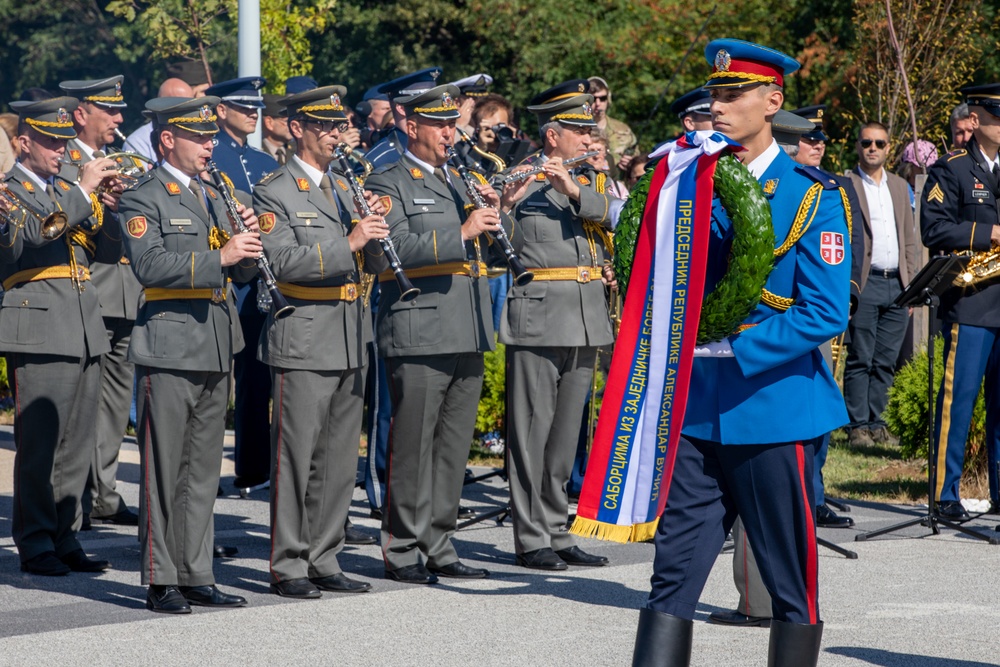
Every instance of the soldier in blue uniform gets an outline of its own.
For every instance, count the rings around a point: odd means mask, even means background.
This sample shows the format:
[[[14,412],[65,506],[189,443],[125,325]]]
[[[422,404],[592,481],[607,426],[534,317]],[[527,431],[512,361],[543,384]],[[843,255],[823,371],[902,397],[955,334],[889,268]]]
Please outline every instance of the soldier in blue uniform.
[[[779,149],[772,136],[770,120],[782,105],[784,76],[798,69],[798,63],[784,54],[751,43],[727,39],[710,42],[704,53],[714,68],[706,87],[712,91],[713,128],[744,146],[741,157],[770,200],[776,240],[775,267],[767,281],[761,302],[732,336],[696,351],[690,385],[690,397],[664,509],[655,538],[654,572],[647,607],[641,610],[633,665],[686,666],[690,663],[694,611],[707,578],[737,513],[743,521],[751,543],[765,545],[757,559],[766,586],[774,601],[768,665],[772,667],[809,667],[817,664],[822,630],[818,607],[818,585],[812,474],[814,439],[847,422],[846,408],[837,386],[817,347],[847,328],[851,260],[841,190],[827,179],[818,180]],[[726,212],[716,205],[712,222],[707,283],[710,290],[726,268],[732,229]],[[812,220],[808,227],[794,222],[801,219]]]
[[[995,280],[950,289],[942,295],[938,315],[942,322],[945,372],[936,405],[935,437],[937,441],[937,486],[935,493],[938,511],[945,519],[966,520],[970,516],[961,504],[959,489],[969,425],[979,389],[985,376],[986,406],[986,443],[988,448],[991,512],[997,513],[1000,501],[997,477],[998,453],[1000,449],[1000,391],[1000,284]],[[1000,83],[963,88],[973,123],[973,137],[964,148],[947,154],[931,167],[924,188],[920,222],[923,243],[933,252],[969,251],[979,253],[994,250],[1000,243],[1000,230],[997,203],[1000,198],[1000,87]]]
[[[252,193],[254,185],[268,173],[279,168],[278,162],[265,152],[249,145],[248,138],[255,130],[264,104],[261,89],[267,82],[261,77],[244,77],[212,85],[205,94],[221,99],[216,109],[220,131],[216,136],[212,157],[220,169],[231,178],[237,190]],[[270,456],[268,405],[271,388],[269,367],[257,360],[255,345],[247,345],[234,359],[235,387],[235,487],[245,489],[261,486],[269,480]],[[257,341],[267,317],[257,308],[258,291],[256,278],[247,283],[233,284],[244,341]]]
[[[441,67],[430,67],[403,76],[377,86],[377,92],[387,95],[392,106],[394,125],[383,134],[379,142],[371,148],[366,157],[375,169],[394,163],[405,153],[407,146],[407,137],[403,129],[405,118],[405,110],[394,100],[435,87],[442,72]]]

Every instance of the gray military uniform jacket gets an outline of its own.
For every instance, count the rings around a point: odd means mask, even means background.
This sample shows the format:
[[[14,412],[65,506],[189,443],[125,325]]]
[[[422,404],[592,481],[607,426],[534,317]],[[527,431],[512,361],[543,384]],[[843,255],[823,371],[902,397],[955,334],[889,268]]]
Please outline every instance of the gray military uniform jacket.
[[[578,268],[579,280],[546,280],[539,270],[537,278],[523,287],[512,286],[504,306],[499,335],[500,342],[514,345],[544,347],[594,347],[612,344],[614,338],[608,312],[608,302],[600,271],[611,256],[594,224],[610,231],[609,211],[611,198],[601,186],[603,179],[592,169],[573,171],[580,190],[580,199],[576,202],[555,190],[547,180],[533,180],[525,196],[517,203],[511,214],[515,218],[518,233],[511,237],[512,244],[527,269]],[[585,220],[591,221],[590,229],[585,228]]]
[[[98,291],[102,317],[135,320],[141,288],[123,254],[117,258],[97,261],[91,266],[92,280]],[[60,176],[70,181],[78,179],[79,167],[92,160],[77,138],[68,142],[66,155],[69,163],[63,165]],[[106,233],[117,237],[120,227],[117,221],[117,214],[105,208]]]
[[[78,287],[69,277],[17,283],[4,292],[0,314],[0,351],[56,355],[80,358],[98,357],[110,350],[100,311],[97,291],[90,281],[82,281]],[[89,269],[92,260],[112,257],[121,252],[120,241],[108,236],[104,228],[90,236],[94,254],[75,244],[70,245],[66,233],[53,241],[43,238],[39,221],[29,216],[23,228],[7,230],[7,259],[12,260],[0,269],[4,280],[21,271],[50,267],[69,267],[71,252],[77,266]],[[34,208],[47,214],[61,208],[67,215],[69,228],[92,229],[95,223],[91,201],[76,184],[57,176],[53,180],[56,203],[17,165],[5,178],[6,187]]]
[[[395,279],[380,280],[382,299],[377,316],[377,342],[379,353],[385,357],[485,352],[495,348],[489,287],[484,268],[479,278],[462,275],[444,275],[410,278],[422,294],[408,302],[399,301],[400,291]],[[431,271],[442,265],[467,262],[477,259],[475,244],[461,240],[461,225],[466,217],[464,207],[470,204],[457,171],[448,169],[452,187],[447,186],[404,154],[400,160],[369,176],[365,186],[381,198],[392,239],[404,269],[426,268]],[[491,246],[485,234],[479,238],[480,253],[484,262]],[[505,229],[511,234],[510,220],[505,220]]]
[[[138,282],[145,288],[161,288],[182,290],[203,289],[225,291],[225,300],[181,298],[143,302],[139,309],[129,348],[128,361],[151,367],[188,371],[229,372],[233,354],[243,349],[243,340],[228,279],[243,283],[257,276],[255,263],[247,259],[235,267],[222,268],[220,250],[210,248],[210,235],[213,228],[232,233],[222,196],[210,183],[203,182],[209,214],[205,212],[192,191],[178,182],[166,169],[161,166],[155,168],[123,195],[118,209],[126,253]],[[246,202],[250,196],[238,192]]]
[[[363,305],[356,255],[349,249],[350,216],[355,206],[343,196],[350,188],[342,176],[333,174],[336,207],[332,204],[295,161],[291,158],[286,165],[269,174],[254,187],[254,208],[260,221],[261,237],[274,274],[279,282],[307,288],[337,287],[352,284],[356,286],[357,297],[355,301],[300,298],[285,294],[296,311],[280,321],[269,315],[261,336],[258,358],[264,363],[282,368],[327,371],[360,368],[367,363],[366,342],[371,339],[370,312]],[[364,264],[368,273],[375,273],[388,267],[375,240],[366,245]]]

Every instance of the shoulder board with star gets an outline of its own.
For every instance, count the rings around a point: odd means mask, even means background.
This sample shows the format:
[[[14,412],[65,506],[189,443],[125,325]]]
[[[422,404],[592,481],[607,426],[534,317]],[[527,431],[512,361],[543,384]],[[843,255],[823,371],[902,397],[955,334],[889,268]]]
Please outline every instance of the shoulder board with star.
[[[837,189],[839,185],[833,176],[818,168],[813,166],[799,165],[796,169],[815,182],[821,184],[825,190]]]
[[[254,187],[257,187],[268,184],[268,183],[277,179],[285,170],[280,168],[269,172],[263,176],[260,180]]]
[[[946,162],[949,162],[953,160],[964,156],[968,154],[967,149],[957,149],[957,150],[947,153],[945,157]]]
[[[135,190],[154,179],[152,171],[148,171],[131,181],[125,188],[126,191]]]

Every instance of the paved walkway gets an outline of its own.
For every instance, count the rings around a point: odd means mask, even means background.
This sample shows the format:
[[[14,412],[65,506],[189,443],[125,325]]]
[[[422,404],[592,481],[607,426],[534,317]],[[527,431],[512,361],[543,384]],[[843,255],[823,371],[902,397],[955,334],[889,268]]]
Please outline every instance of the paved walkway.
[[[164,617],[146,611],[138,571],[138,547],[133,531],[103,526],[81,536],[88,553],[113,561],[114,569],[100,576],[76,574],[50,579],[21,574],[10,536],[10,428],[0,428],[0,665],[281,665],[584,666],[629,664],[637,618],[648,589],[652,548],[649,544],[618,545],[588,540],[584,548],[611,557],[612,566],[550,575],[514,567],[510,524],[483,523],[460,532],[456,543],[464,560],[491,569],[490,579],[417,588],[383,580],[379,547],[349,547],[340,558],[345,572],[371,582],[374,591],[360,595],[326,595],[319,601],[288,601],[268,593],[266,575],[268,540],[266,490],[244,500],[233,491],[231,464],[227,464],[223,485],[227,495],[216,503],[218,540],[240,548],[238,558],[215,562],[219,585],[249,598],[248,608],[223,611],[196,610],[188,617]],[[851,561],[820,548],[821,608],[826,625],[821,666],[982,667],[1000,665],[1000,549],[949,532],[934,537],[920,527],[863,544],[851,542],[857,531],[822,530],[822,536],[856,550],[860,559]],[[694,666],[733,667],[765,665],[768,634],[764,629],[732,629],[699,622],[695,627]],[[697,617],[735,605],[730,555],[720,556],[703,596]],[[858,528],[868,530],[900,520],[917,509],[860,503],[852,506]],[[504,502],[506,492],[496,478],[466,488],[466,504],[487,510]],[[133,508],[137,499],[138,457],[134,442],[128,440],[123,448],[122,491]],[[376,535],[376,522],[368,518],[363,492],[357,490],[351,519],[364,530]],[[991,532],[1000,519],[974,521],[985,532]]]

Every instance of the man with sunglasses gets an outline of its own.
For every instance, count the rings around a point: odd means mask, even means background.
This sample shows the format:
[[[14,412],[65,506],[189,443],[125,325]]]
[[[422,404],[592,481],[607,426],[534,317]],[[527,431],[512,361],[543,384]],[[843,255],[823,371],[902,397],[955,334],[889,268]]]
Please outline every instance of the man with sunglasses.
[[[349,125],[343,104],[346,88],[327,85],[280,99],[296,148],[286,165],[265,177],[255,188],[254,203],[259,216],[262,239],[281,291],[297,311],[280,321],[269,315],[260,343],[259,358],[271,368],[274,389],[271,440],[271,526],[270,591],[285,597],[308,599],[321,597],[321,591],[365,592],[371,585],[349,578],[341,571],[337,558],[345,543],[345,526],[355,483],[368,357],[367,344],[372,338],[372,323],[362,295],[362,272],[374,274],[388,267],[377,241],[388,236],[388,227],[380,214],[361,218],[351,197],[348,176],[328,172],[339,139]],[[369,193],[369,205],[376,211],[382,211],[377,198]]]
[[[271,389],[269,367],[257,360],[255,346],[265,322],[265,316],[258,308],[258,279],[255,275],[248,283],[235,285],[235,293],[243,336],[249,345],[235,357],[235,409],[234,420],[235,442],[235,486],[240,489],[253,489],[266,483],[269,476],[269,432],[268,405]],[[221,171],[230,176],[237,190],[252,194],[254,185],[268,173],[278,168],[278,162],[268,154],[249,145],[248,138],[256,129],[264,103],[261,90],[267,81],[261,77],[244,77],[215,84],[206,91],[207,95],[216,97],[219,101],[215,109],[220,130],[216,136],[212,157]]]
[[[945,372],[936,405],[937,473],[936,501],[939,515],[951,520],[964,520],[970,517],[960,502],[960,485],[969,426],[980,387],[986,386],[986,443],[988,455],[991,514],[1000,511],[1000,490],[996,474],[1000,439],[1000,395],[997,388],[1000,377],[1000,283],[991,280],[966,287],[954,287],[942,295],[938,315],[942,321]],[[972,124],[973,135],[964,148],[947,154],[931,167],[922,193],[921,228],[923,243],[934,253],[964,251],[980,253],[996,249],[1000,242],[997,202],[1000,195],[1000,83],[966,87],[962,90]]]
[[[153,140],[162,161],[123,195],[119,206],[122,236],[130,266],[145,292],[130,342],[128,359],[135,364],[138,390],[138,440],[141,464],[140,515],[140,556],[142,584],[148,586],[146,608],[155,612],[176,614],[191,613],[190,606],[235,607],[246,605],[246,599],[217,590],[213,574],[213,511],[219,480],[232,359],[244,346],[230,286],[231,279],[246,281],[257,274],[255,260],[263,250],[252,209],[236,205],[251,233],[233,233],[222,193],[201,178],[212,155],[213,137],[218,131],[214,110],[219,98],[156,98],[146,103],[146,114],[153,119]],[[246,202],[248,195],[238,191],[237,195]]]
[[[908,310],[893,306],[893,302],[917,271],[916,233],[907,182],[884,168],[889,148],[889,135],[885,126],[877,122],[867,122],[861,128],[856,145],[859,163],[848,175],[859,198],[860,214],[854,221],[864,236],[864,253],[861,265],[858,306],[851,319],[848,329],[850,344],[844,371],[844,396],[850,420],[850,445],[869,446],[875,443],[896,442],[882,418],[900,350],[909,320]]]
[[[588,79],[589,87],[589,92],[593,97],[593,115],[597,130],[609,140],[609,162],[622,172],[626,171],[634,156],[634,152],[637,146],[638,140],[628,125],[622,121],[612,118],[608,114],[612,101],[612,95],[606,80],[599,76],[593,76]]]
[[[141,289],[123,254],[119,251],[118,256],[92,265],[92,278],[100,299],[101,312],[112,350],[101,357],[101,385],[99,409],[97,415],[97,440],[86,488],[82,498],[84,516],[83,529],[89,529],[91,522],[138,526],[138,515],[130,510],[116,488],[119,449],[128,423],[133,393],[134,367],[126,358]],[[126,106],[122,93],[122,75],[99,80],[61,82],[60,89],[81,101],[71,117],[78,136],[67,144],[68,163],[63,166],[61,176],[70,180],[76,179],[80,166],[114,151],[110,146],[116,140],[115,131],[123,121],[122,114]],[[122,186],[101,195],[101,204],[111,231],[118,237],[117,210]]]

